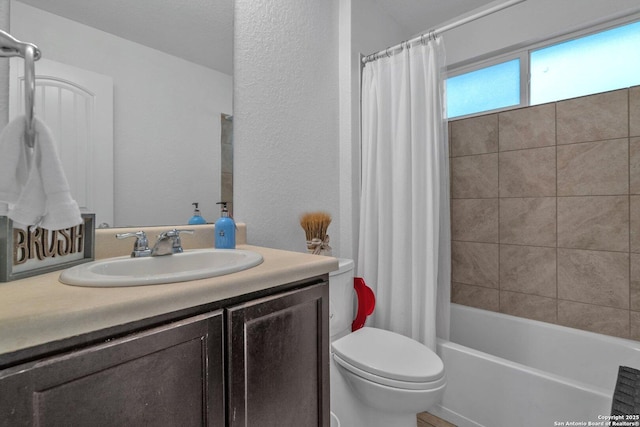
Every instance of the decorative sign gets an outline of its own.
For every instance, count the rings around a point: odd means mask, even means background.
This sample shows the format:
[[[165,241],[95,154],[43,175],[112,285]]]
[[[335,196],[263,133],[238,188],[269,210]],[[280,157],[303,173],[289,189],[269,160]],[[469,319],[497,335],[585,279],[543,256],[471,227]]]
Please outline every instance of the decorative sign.
[[[9,218],[0,216],[0,283],[24,278],[70,267],[85,262],[94,260],[95,214],[82,214],[84,222],[77,226],[61,230],[52,231],[35,227],[30,227],[26,230],[14,229]]]

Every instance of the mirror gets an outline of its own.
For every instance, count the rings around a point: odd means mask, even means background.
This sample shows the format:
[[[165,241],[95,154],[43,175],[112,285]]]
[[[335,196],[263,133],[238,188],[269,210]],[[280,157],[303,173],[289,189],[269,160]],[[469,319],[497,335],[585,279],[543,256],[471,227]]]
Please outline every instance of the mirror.
[[[220,214],[215,203],[230,196],[232,175],[229,163],[232,159],[230,125],[224,125],[232,114],[233,72],[233,0],[209,0],[205,2],[159,2],[152,0],[104,0],[96,3],[83,0],[11,0],[10,31],[17,39],[37,44],[44,60],[35,63],[36,75],[48,66],[47,61],[84,73],[101,75],[112,82],[113,164],[106,154],[92,160],[91,173],[77,185],[98,185],[92,193],[96,203],[113,198],[113,205],[103,214],[96,213],[96,225],[105,222],[112,226],[129,226],[186,224],[193,212],[192,202],[199,202],[203,218],[213,223]],[[36,111],[54,131],[58,119],[45,111],[52,108],[49,94],[42,88],[43,95],[36,98]],[[106,178],[99,169],[111,169],[113,176],[112,191]],[[95,105],[102,105],[101,98],[96,97]],[[109,115],[99,114],[99,120]]]

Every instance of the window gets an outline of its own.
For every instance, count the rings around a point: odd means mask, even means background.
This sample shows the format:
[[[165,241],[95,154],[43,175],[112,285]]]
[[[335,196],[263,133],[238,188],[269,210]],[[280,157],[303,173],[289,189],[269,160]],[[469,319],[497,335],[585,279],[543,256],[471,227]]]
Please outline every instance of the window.
[[[520,104],[520,59],[515,59],[450,78],[446,80],[447,110],[449,117],[460,116],[485,111],[508,107]]]
[[[618,89],[640,84],[640,22],[631,24],[530,52],[530,96],[532,105]]]
[[[480,68],[472,71],[453,76],[447,79],[447,108],[449,117],[457,117],[522,105],[533,105],[634,86],[640,83],[640,21],[552,45],[515,53],[505,62]]]

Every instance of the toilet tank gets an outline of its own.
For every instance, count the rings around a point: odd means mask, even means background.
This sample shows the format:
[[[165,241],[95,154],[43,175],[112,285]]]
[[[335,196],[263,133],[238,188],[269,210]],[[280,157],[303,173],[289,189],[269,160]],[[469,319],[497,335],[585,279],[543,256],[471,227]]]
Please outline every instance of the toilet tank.
[[[331,341],[339,338],[351,332],[351,325],[354,318],[354,290],[353,286],[354,280],[354,262],[350,259],[339,259],[339,269],[329,273],[330,323],[330,329]]]

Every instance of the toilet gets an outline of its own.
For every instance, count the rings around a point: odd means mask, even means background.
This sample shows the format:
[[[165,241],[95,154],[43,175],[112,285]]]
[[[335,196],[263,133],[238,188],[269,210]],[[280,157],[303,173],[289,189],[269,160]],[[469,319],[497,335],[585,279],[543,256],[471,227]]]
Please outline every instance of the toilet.
[[[347,259],[339,259],[339,270],[330,273],[330,279],[331,389],[331,401],[332,421],[343,427],[416,427],[416,413],[427,410],[441,400],[446,384],[444,366],[440,358],[432,351],[421,343],[396,333],[376,328],[366,327],[350,332],[354,315],[354,261]]]

